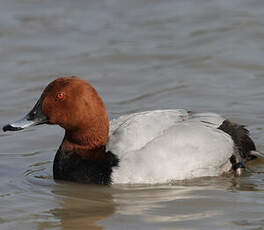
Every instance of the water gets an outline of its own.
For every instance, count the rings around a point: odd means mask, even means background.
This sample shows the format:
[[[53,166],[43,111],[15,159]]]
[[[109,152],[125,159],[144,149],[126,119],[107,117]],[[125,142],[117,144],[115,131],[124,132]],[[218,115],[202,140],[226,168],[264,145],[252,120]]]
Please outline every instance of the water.
[[[46,84],[60,75],[77,75],[91,82],[99,92],[106,104],[111,118],[127,113],[162,108],[184,108],[195,111],[206,111],[217,112],[237,122],[247,125],[259,149],[264,151],[264,117],[263,113],[264,89],[264,47],[263,12],[264,2],[260,0],[240,0],[228,1],[190,0],[136,1],[120,0],[91,1],[79,0],[72,1],[8,0],[1,0],[0,17],[0,124],[19,118],[31,109]],[[199,229],[264,229],[264,186],[263,173],[252,173],[240,178],[229,176],[217,178],[204,178],[167,185],[116,185],[111,187],[82,185],[63,182],[54,182],[52,178],[52,164],[54,156],[63,136],[63,130],[55,126],[43,126],[16,133],[0,133],[0,229],[111,229],[116,230],[131,229],[184,229],[188,230]],[[264,162],[255,161],[248,166],[255,171],[264,172]]]

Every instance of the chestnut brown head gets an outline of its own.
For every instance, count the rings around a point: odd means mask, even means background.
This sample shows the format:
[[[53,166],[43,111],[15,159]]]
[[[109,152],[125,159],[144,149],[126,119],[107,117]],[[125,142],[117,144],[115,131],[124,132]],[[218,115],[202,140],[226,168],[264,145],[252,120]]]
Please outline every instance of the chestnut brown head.
[[[106,111],[104,104],[94,88],[86,81],[80,79],[76,77],[62,77],[64,78],[59,78],[52,82],[46,87],[41,96],[42,102],[42,109],[43,113],[47,116],[50,124],[57,124],[66,129],[67,130],[81,129],[91,125],[99,118],[107,118]]]
[[[42,124],[57,124],[66,130],[66,134],[71,134],[73,139],[77,139],[78,135],[82,139],[81,135],[85,136],[85,132],[89,136],[93,133],[100,136],[101,139],[107,139],[109,126],[108,118],[104,104],[94,88],[86,81],[76,77],[63,77],[55,80],[49,84],[44,90],[40,98],[32,110],[22,119],[2,127],[4,131],[14,131],[23,129],[32,126]],[[90,137],[83,137],[84,139]]]

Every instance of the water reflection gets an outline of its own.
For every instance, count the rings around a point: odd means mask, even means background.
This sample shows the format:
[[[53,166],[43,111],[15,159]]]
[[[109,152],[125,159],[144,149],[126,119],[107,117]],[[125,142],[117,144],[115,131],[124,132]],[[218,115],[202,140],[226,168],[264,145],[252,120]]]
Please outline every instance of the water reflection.
[[[24,157],[27,157],[29,163],[27,167],[28,169],[23,172],[24,178],[22,183],[18,181],[18,186],[17,190],[22,190],[20,196],[15,194],[10,194],[9,202],[14,206],[14,202],[21,199],[21,197],[25,197],[22,202],[28,199],[28,203],[24,206],[25,210],[22,215],[16,217],[16,221],[19,220],[23,222],[25,218],[34,220],[37,225],[37,229],[103,229],[97,222],[110,216],[115,212],[117,206],[112,197],[111,187],[107,186],[97,186],[74,183],[53,180],[52,171],[53,162],[47,160],[47,155],[43,154],[42,157],[38,156],[38,159],[42,158],[42,161],[33,161],[37,158],[30,158],[36,155],[28,154],[24,154]],[[32,207],[38,207],[32,213]],[[14,213],[14,207],[9,210]],[[12,222],[15,220],[9,220]]]
[[[119,205],[114,215],[120,219],[127,220],[136,218],[138,222],[135,226],[151,226],[159,228],[168,228],[177,229],[188,228],[193,229],[193,222],[200,226],[208,225],[208,229],[214,228],[221,229],[226,225],[232,225],[238,223],[243,223],[245,217],[243,213],[246,213],[248,208],[252,202],[264,197],[261,192],[257,197],[251,191],[260,192],[264,191],[264,184],[256,183],[255,175],[250,174],[244,177],[235,177],[231,175],[215,178],[203,178],[179,182],[170,185],[140,186],[113,186],[113,199]],[[263,209],[261,204],[254,205],[255,213],[255,218],[259,218]],[[219,221],[218,226],[211,222],[214,219]],[[262,218],[254,225],[259,226],[263,218]],[[123,224],[120,229],[124,228]]]
[[[62,185],[55,188],[57,189],[52,191],[60,201],[60,207],[54,209],[50,211],[60,222],[59,226],[63,229],[92,229],[97,230],[104,228],[98,225],[97,226],[97,222],[110,216],[114,213],[116,208],[116,204],[112,200],[112,196],[111,191],[103,186],[94,186],[70,184],[60,184]]]

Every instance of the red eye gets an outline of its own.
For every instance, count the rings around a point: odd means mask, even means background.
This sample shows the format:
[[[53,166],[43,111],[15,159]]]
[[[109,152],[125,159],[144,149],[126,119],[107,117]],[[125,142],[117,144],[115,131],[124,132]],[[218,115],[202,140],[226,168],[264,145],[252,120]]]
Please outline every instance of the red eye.
[[[64,93],[62,92],[58,92],[60,93],[57,93],[56,97],[60,100],[64,99]]]

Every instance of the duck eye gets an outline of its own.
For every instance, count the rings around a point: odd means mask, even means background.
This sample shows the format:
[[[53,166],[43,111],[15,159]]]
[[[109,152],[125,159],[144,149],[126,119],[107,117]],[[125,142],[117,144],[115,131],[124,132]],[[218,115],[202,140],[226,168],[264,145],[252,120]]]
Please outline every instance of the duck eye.
[[[58,97],[56,98],[60,100],[64,99],[64,93],[63,92],[59,92],[60,93],[57,93],[56,97]]]

